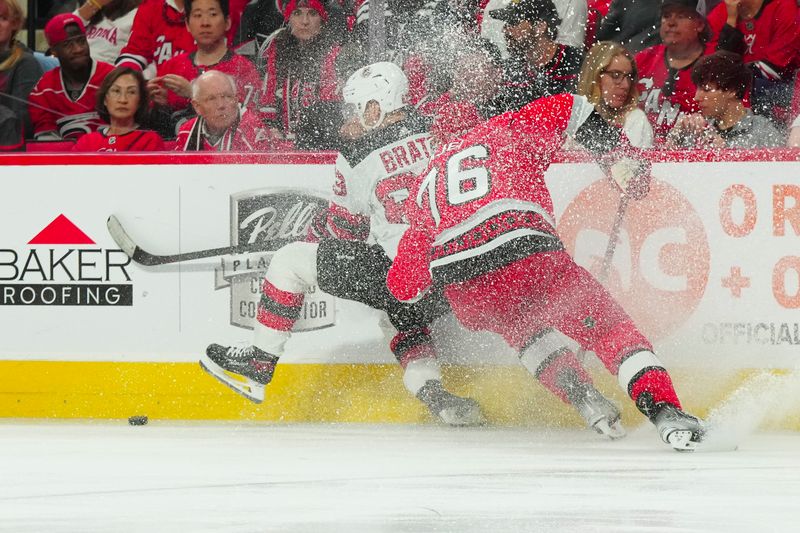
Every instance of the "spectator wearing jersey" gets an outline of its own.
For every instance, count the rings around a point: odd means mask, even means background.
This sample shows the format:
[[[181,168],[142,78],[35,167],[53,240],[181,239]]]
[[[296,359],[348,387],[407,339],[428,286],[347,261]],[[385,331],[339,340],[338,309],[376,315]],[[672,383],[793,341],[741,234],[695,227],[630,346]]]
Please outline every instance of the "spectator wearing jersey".
[[[164,150],[163,140],[156,132],[141,128],[141,124],[146,122],[148,111],[148,101],[144,77],[140,71],[127,67],[118,67],[107,75],[100,87],[97,96],[97,110],[101,119],[109,124],[79,138],[72,151],[89,152],[147,151],[159,151]]]
[[[92,58],[99,61],[103,61],[114,64],[123,48],[128,44],[134,19],[142,0],[86,0],[74,13],[81,17],[87,31],[87,38]]]
[[[194,51],[196,47],[194,40],[186,25],[184,10],[184,0],[144,0],[139,7],[134,19],[130,37],[126,46],[122,48],[116,62],[116,66],[127,66],[141,70],[147,69],[151,64],[155,67],[181,53]]]
[[[16,40],[18,32],[24,25],[24,17],[22,9],[17,0],[0,0],[0,151],[18,150],[24,146],[24,139],[33,133],[27,103],[28,96],[42,74],[42,69],[29,50]]]
[[[517,110],[526,104],[541,97],[567,92],[571,92],[575,89],[583,58],[583,50],[557,43],[558,27],[561,21],[552,0],[520,0],[503,8],[490,11],[490,17],[504,21],[504,34],[510,55],[505,65],[505,82],[500,98],[504,111]]]
[[[708,54],[718,50],[726,50],[740,54],[755,76],[752,97],[752,106],[755,112],[761,114],[772,114],[776,107],[788,107],[791,98],[793,75],[800,64],[800,24],[798,20],[800,13],[796,0],[728,0],[714,7],[708,16],[713,38],[708,42]]]
[[[784,137],[766,117],[755,115],[745,105],[743,101],[752,84],[753,73],[742,61],[741,56],[732,52],[722,51],[701,58],[692,69],[692,80],[697,87],[695,98],[701,113],[681,116],[667,137],[667,146],[679,148],[701,148],[706,149],[774,147],[784,145]]]
[[[160,123],[167,123],[158,129],[174,135],[176,125],[180,125],[185,119],[194,115],[194,111],[190,104],[191,94],[191,81],[207,70],[217,70],[227,73],[236,80],[238,88],[237,93],[241,99],[240,104],[244,107],[255,107],[255,94],[260,85],[260,79],[254,65],[247,59],[231,51],[226,44],[226,33],[230,27],[229,7],[228,0],[185,0],[185,6],[188,14],[187,26],[197,45],[197,50],[193,52],[183,53],[159,65],[156,77],[148,82],[148,89],[151,98],[159,109]]]
[[[260,55],[265,69],[262,90],[260,111],[273,136],[293,141],[300,149],[337,149],[340,141],[338,131],[342,124],[340,106],[341,96],[339,92],[335,64],[340,48],[335,30],[327,28],[328,13],[320,0],[290,0],[285,8],[284,16],[287,26],[276,33]]]
[[[269,147],[264,140],[262,123],[255,115],[247,110],[241,111],[238,103],[236,82],[231,76],[216,70],[209,70],[192,81],[192,103],[198,116],[185,123],[179,131],[175,149],[179,151],[223,151],[250,152],[256,150],[263,150]]]
[[[653,127],[657,143],[663,142],[667,134],[680,116],[699,112],[699,108],[694,98],[696,88],[691,79],[691,69],[700,57],[706,53],[706,44],[710,37],[710,30],[704,17],[696,10],[697,0],[664,0],[661,11],[660,35],[662,43],[643,50],[635,56],[639,77],[639,90],[641,94],[641,104]]]
[[[661,0],[612,0],[606,15],[600,19],[596,34],[597,41],[611,40],[619,43],[634,54],[658,43],[659,37],[660,12]]]
[[[593,120],[603,120],[606,124],[598,124],[598,137],[611,126],[620,130],[622,142],[638,148],[650,148],[653,143],[653,131],[645,113],[638,107],[639,95],[637,87],[638,75],[636,64],[633,55],[620,44],[610,41],[603,41],[594,45],[588,53],[583,65],[576,93],[584,96],[593,104],[598,117]],[[586,146],[591,149],[595,147]]]
[[[45,73],[37,83],[29,97],[29,110],[35,140],[49,140],[76,139],[82,135],[96,130],[103,124],[96,110],[96,100],[97,92],[104,78],[114,68],[111,64],[91,59],[84,26],[80,17],[71,13],[55,15],[45,26],[44,33],[53,55],[58,58],[60,66]]]
[[[787,146],[795,148],[800,147],[800,115],[796,116],[791,124],[787,141]]]
[[[552,0],[555,6],[562,23],[558,26],[558,35],[556,42],[580,49],[584,48],[588,15],[588,7],[587,0]]]

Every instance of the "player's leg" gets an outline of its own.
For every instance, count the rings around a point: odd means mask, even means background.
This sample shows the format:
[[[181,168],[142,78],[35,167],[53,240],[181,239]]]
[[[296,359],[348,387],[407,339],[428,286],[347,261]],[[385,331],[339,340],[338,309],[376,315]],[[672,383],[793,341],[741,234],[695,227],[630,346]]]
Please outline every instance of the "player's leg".
[[[391,338],[390,347],[404,371],[404,385],[410,393],[422,401],[436,418],[449,425],[473,425],[481,423],[483,419],[478,406],[474,400],[457,396],[443,388],[441,371],[436,356],[436,351],[428,328],[431,322],[450,310],[441,295],[434,294],[415,304],[401,304],[389,293],[385,281],[391,261],[380,246],[371,246],[359,241],[331,239],[320,242],[318,253],[318,281],[320,289],[334,296],[357,301],[386,312],[391,324],[382,324],[386,337]]]
[[[302,307],[305,292],[317,283],[317,243],[295,242],[287,245],[276,251],[271,261],[261,286],[261,295],[257,310],[257,323],[254,330],[253,345],[246,347],[223,346],[216,344],[210,345],[200,363],[205,370],[225,384],[256,403],[263,401],[265,386],[271,381],[276,364],[283,353],[286,341],[291,337],[291,331]]]
[[[520,360],[527,370],[540,381],[542,385],[564,402],[574,407],[579,414],[585,421],[588,427],[612,439],[622,438],[626,434],[621,422],[621,414],[617,406],[602,395],[594,386],[590,376],[579,362],[574,352],[566,346],[564,338],[556,331],[551,328],[547,328],[534,334],[525,344],[520,353]]]
[[[610,372],[616,376],[620,385],[632,399],[639,410],[655,424],[662,439],[678,450],[692,449],[704,436],[704,427],[698,419],[684,412],[668,371],[656,355],[649,341],[636,327],[629,316],[602,286],[586,270],[574,263],[565,252],[554,252],[548,261],[554,275],[547,286],[546,300],[555,304],[544,311],[550,321],[563,332],[577,341],[586,349],[594,352]]]

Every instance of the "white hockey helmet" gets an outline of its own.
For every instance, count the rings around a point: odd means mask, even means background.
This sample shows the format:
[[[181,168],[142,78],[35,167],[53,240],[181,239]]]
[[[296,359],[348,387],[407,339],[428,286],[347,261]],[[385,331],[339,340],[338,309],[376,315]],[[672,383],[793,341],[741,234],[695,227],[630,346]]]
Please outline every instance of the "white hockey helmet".
[[[406,105],[405,98],[409,89],[408,79],[400,67],[391,62],[378,62],[358,69],[348,79],[343,90],[343,96],[345,103],[354,107],[362,125],[368,130],[380,126],[387,114],[402,108]],[[367,127],[364,123],[364,112],[368,102],[374,100],[380,105],[381,114],[377,123],[371,127]]]

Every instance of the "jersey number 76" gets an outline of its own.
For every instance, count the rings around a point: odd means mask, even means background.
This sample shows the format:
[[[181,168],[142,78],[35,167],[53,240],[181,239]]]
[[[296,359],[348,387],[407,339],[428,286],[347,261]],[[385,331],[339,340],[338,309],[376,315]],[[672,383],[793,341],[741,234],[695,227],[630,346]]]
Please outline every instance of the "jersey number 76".
[[[489,158],[489,151],[487,147],[482,145],[473,145],[450,156],[447,161],[443,178],[446,200],[449,205],[461,205],[481,198],[489,193],[491,186],[491,175],[489,171],[482,163]],[[418,206],[422,206],[425,194],[428,194],[431,214],[437,226],[440,224],[441,217],[436,202],[437,184],[440,170],[434,166],[423,180],[420,186],[416,201]]]

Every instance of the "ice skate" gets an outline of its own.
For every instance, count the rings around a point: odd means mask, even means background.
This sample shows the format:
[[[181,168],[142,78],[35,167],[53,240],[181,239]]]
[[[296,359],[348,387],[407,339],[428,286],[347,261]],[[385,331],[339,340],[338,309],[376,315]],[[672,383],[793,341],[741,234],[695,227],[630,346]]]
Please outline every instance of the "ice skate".
[[[201,367],[214,377],[238,393],[256,403],[263,403],[265,386],[271,381],[278,358],[253,346],[242,347],[224,346],[217,344],[210,344],[207,348],[205,354],[199,362]]]
[[[705,434],[705,427],[699,419],[680,410],[673,405],[665,403],[657,407],[656,413],[651,419],[657,429],[662,440],[678,451],[692,451],[696,449],[699,443],[703,441]]]
[[[459,397],[445,390],[439,380],[428,380],[417,394],[417,398],[426,404],[432,415],[445,424],[452,426],[474,426],[483,424],[485,421],[477,402],[472,399]]]
[[[621,422],[621,412],[614,404],[603,396],[591,383],[581,382],[574,371],[569,370],[561,373],[558,380],[559,385],[565,392],[570,402],[585,421],[589,428],[613,440],[622,438],[626,436],[626,432]]]

